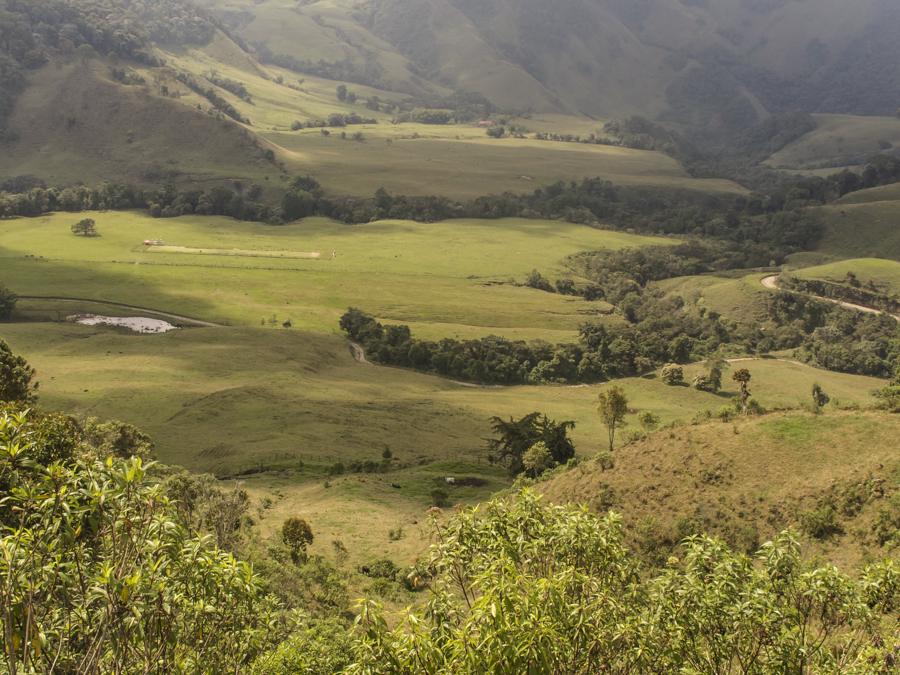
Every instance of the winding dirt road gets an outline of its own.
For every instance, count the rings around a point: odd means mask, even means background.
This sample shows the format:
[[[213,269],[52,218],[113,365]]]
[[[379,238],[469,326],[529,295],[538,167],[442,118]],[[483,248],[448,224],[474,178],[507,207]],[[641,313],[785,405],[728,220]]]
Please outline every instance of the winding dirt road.
[[[41,296],[19,295],[18,298],[24,300],[39,300],[58,301],[87,302],[97,304],[107,305],[112,307],[151,314],[180,322],[184,324],[199,327],[226,327],[222,324],[215,323],[191,317],[160,311],[150,308],[126,304],[104,300],[85,298],[62,296]]]
[[[825,302],[838,305],[845,308],[870,314],[891,316],[900,323],[900,316],[881,310],[831,298],[809,294],[789,291],[796,294],[802,295],[816,299]],[[779,289],[778,281],[781,275],[769,275],[761,280],[762,285],[768,289],[775,290]]]

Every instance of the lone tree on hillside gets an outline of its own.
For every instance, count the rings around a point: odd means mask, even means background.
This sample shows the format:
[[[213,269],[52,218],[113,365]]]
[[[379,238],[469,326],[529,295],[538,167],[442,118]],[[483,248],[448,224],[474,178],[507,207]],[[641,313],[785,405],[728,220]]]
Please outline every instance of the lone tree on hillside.
[[[0,286],[0,320],[5,320],[10,318],[15,308],[18,298],[13,292],[5,287]]]
[[[93,219],[85,218],[72,225],[71,230],[75,235],[90,237],[94,237],[98,235],[96,228],[96,223]]]
[[[749,388],[749,384],[752,377],[750,371],[745,368],[737,370],[731,378],[740,385],[740,402],[743,413],[746,413],[748,409],[748,405],[751,395]]]
[[[287,519],[282,526],[282,541],[289,547],[292,559],[296,564],[305,558],[307,547],[314,541],[314,536],[310,526],[304,519],[293,517]]]
[[[29,404],[35,402],[38,385],[34,380],[35,371],[23,357],[13,354],[6,342],[0,339],[0,402],[19,402]]]
[[[663,383],[670,386],[681,386],[684,382],[684,374],[683,369],[680,365],[674,364],[668,364],[662,368],[660,376]]]
[[[523,457],[523,465],[525,470],[529,477],[536,478],[555,465],[552,454],[547,446],[543,441],[539,441],[528,450]]]
[[[617,386],[612,386],[599,394],[598,399],[598,411],[604,424],[608,428],[609,450],[613,452],[616,431],[626,425],[625,418],[628,411],[628,401],[623,389]]]
[[[693,387],[699,390],[715,393],[720,391],[722,384],[722,378],[724,371],[728,366],[728,362],[718,357],[712,357],[706,361],[707,374],[696,377],[693,381]]]
[[[826,405],[830,402],[830,398],[818,383],[814,383],[812,389],[812,393],[813,405],[816,412],[819,412]]]
[[[542,413],[534,412],[518,420],[514,419],[507,420],[497,417],[491,419],[492,428],[497,437],[488,441],[489,462],[506,465],[512,475],[517,475],[526,470],[525,456],[536,444],[541,443],[547,448],[552,459],[552,466],[563,464],[575,456],[575,448],[568,436],[568,432],[575,427],[575,423],[571,421],[556,422]]]

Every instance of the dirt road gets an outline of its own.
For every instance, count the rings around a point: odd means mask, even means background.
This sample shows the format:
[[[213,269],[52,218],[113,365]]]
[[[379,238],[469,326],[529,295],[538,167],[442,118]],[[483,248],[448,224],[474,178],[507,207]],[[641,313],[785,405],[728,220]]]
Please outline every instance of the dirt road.
[[[839,300],[810,294],[800,293],[796,291],[790,291],[799,295],[805,295],[821,301],[836,304],[842,307],[853,310],[876,315],[887,315],[893,317],[895,320],[900,321],[900,315],[891,314],[886,311],[864,306]],[[770,275],[761,280],[762,285],[768,289],[777,290],[779,287],[778,282],[780,275]]]

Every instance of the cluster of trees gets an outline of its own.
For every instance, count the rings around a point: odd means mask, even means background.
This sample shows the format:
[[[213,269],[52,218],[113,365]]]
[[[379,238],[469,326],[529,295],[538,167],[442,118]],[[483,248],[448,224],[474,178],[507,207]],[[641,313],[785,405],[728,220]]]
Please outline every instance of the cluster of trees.
[[[206,79],[217,86],[228,91],[247,103],[252,103],[252,98],[246,87],[243,83],[223,76],[215,70],[211,70],[205,74]]]
[[[646,373],[663,364],[689,362],[695,355],[711,353],[730,338],[729,327],[715,314],[691,315],[683,311],[681,299],[648,294],[644,299],[629,299],[625,306],[626,317],[633,318],[633,323],[625,325],[586,324],[581,328],[580,344],[552,345],[540,342],[513,341],[494,336],[473,340],[446,339],[436,342],[415,340],[408,326],[384,325],[357,309],[351,309],[341,317],[340,325],[349,337],[365,349],[367,358],[377,363],[411,368],[448,377],[486,384],[522,384],[594,382]]]
[[[770,351],[799,346],[798,356],[810,363],[831,370],[889,378],[900,366],[900,326],[892,316],[864,314],[784,291],[769,299],[768,312],[773,328],[758,335],[757,347],[761,351]]]
[[[242,114],[230,103],[218,93],[215,86],[206,86],[190,74],[183,71],[178,71],[175,76],[176,79],[187,87],[207,100],[212,105],[214,109],[226,116],[238,122],[245,124],[251,124],[250,120]]]
[[[60,671],[86,673],[123,672],[234,672],[246,666],[279,637],[278,602],[264,591],[262,579],[248,566],[187,527],[141,457],[107,454],[107,449],[78,441],[67,419],[57,415],[39,416],[8,409],[0,412],[0,481],[5,497],[0,503],[0,618],[3,661],[8,673]]]
[[[407,123],[415,123],[435,125],[447,125],[458,121],[451,110],[423,108],[417,108],[410,111],[404,112],[396,116],[393,120],[394,124]]]
[[[792,275],[787,274],[780,277],[779,284],[784,289],[837,300],[883,310],[895,314],[900,312],[900,299],[894,294],[880,288],[872,280],[864,286],[851,271],[847,276],[845,283],[839,283],[818,279],[805,279]]]
[[[305,128],[339,128],[354,125],[373,124],[377,124],[378,120],[374,118],[365,118],[352,111],[351,113],[334,113],[330,114],[327,120],[313,120],[305,122],[298,121],[294,121],[291,126],[292,130],[296,131]]]
[[[0,320],[8,320],[12,315],[15,309],[18,299],[17,295],[13,291],[0,284]]]
[[[187,0],[94,0],[90,2],[72,2],[68,0],[1,0],[0,5],[0,135],[16,96],[22,90],[26,70],[43,65],[55,53],[71,54],[78,50],[116,55],[154,65],[159,63],[152,49],[152,42],[183,44],[208,42],[214,34],[216,22]]]
[[[36,399],[36,394],[38,387],[38,383],[35,379],[35,369],[22,357],[14,353],[6,342],[0,339],[0,402],[9,401],[25,404],[32,404]],[[15,295],[9,300],[10,312],[15,305]]]
[[[223,215],[243,220],[278,223],[282,221],[281,209],[262,202],[262,188],[256,185],[246,186],[237,183],[231,187],[218,186],[202,190],[198,189],[180,190],[170,183],[157,190],[146,190],[132,185],[117,183],[104,183],[97,187],[76,186],[63,189],[40,187],[32,187],[23,192],[10,193],[0,192],[0,218],[23,216],[30,217],[53,211],[78,212],[89,210],[114,210],[147,209],[152,217],[173,217],[192,214]]]
[[[770,266],[774,262],[778,265],[783,259],[783,254],[770,245],[752,242],[735,242],[724,240],[691,240],[671,246],[656,246],[587,252],[575,255],[569,259],[571,265],[583,275],[604,288],[616,288],[632,283],[644,288],[649,282],[684,276],[689,276],[728,270]],[[612,294],[620,297],[623,293],[619,291]]]
[[[513,476],[525,473],[531,477],[536,477],[548,469],[565,464],[575,457],[575,447],[567,434],[576,427],[574,421],[556,422],[544,414],[535,412],[518,419],[511,418],[507,420],[496,416],[491,419],[491,428],[496,437],[488,440],[489,461],[506,467]]]

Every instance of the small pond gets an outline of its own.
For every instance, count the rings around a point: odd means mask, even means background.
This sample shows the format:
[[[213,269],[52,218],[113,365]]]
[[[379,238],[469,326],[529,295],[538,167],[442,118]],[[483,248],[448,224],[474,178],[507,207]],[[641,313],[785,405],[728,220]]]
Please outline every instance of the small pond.
[[[89,314],[80,314],[67,317],[67,320],[83,325],[93,326],[102,325],[125,328],[141,334],[156,334],[165,333],[179,329],[175,325],[163,320],[144,317],[117,317]]]

